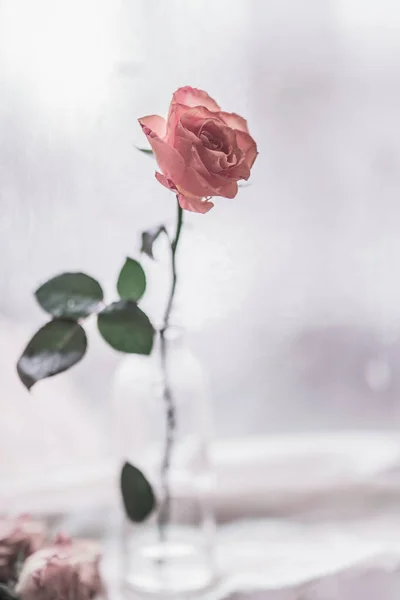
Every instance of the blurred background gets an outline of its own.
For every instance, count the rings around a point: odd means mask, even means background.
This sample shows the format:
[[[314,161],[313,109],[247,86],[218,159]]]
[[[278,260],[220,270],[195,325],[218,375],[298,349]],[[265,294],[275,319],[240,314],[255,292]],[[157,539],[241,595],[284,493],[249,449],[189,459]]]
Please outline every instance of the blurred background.
[[[174,197],[154,180],[154,160],[134,148],[145,143],[136,118],[151,113],[165,114],[173,91],[184,84],[205,89],[226,110],[245,115],[260,149],[250,182],[235,200],[220,199],[207,216],[189,214],[180,259],[179,318],[189,332],[190,342],[208,373],[217,439],[274,434],[374,431],[397,431],[400,419],[400,202],[400,9],[397,0],[102,0],[0,0],[0,381],[0,468],[3,478],[20,473],[33,490],[44,463],[54,467],[60,481],[88,464],[87,477],[96,482],[110,451],[110,401],[113,376],[121,358],[102,343],[93,325],[88,356],[70,372],[38,385],[29,396],[17,378],[15,364],[28,338],[46,320],[31,294],[38,285],[59,272],[82,270],[99,279],[113,300],[116,276],[126,255],[139,256],[141,230],[160,223],[174,222]],[[150,314],[159,291],[152,280],[147,302]]]

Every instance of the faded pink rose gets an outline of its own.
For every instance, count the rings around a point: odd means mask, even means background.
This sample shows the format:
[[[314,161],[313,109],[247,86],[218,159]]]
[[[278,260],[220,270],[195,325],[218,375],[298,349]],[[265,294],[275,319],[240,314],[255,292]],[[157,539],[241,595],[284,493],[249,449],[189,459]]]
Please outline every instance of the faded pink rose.
[[[177,193],[180,205],[183,209],[200,213],[207,213],[213,206],[210,197],[219,196],[233,199],[238,191],[238,181],[248,179],[257,154],[256,143],[249,133],[246,120],[234,113],[223,112],[215,101],[204,91],[188,87],[184,87],[177,90],[172,97],[167,120],[157,115],[142,117],[139,122],[151,146],[161,172],[156,172],[156,177],[161,184]]]
[[[14,576],[15,566],[18,559],[27,557],[44,545],[46,531],[44,524],[29,517],[24,515],[19,517],[6,517],[0,518],[0,581],[5,582]]]
[[[54,544],[36,552],[27,559],[21,572],[16,591],[22,600],[89,600],[103,593],[103,588],[99,570],[100,553],[96,543],[83,540],[72,540],[66,537],[59,536]]]

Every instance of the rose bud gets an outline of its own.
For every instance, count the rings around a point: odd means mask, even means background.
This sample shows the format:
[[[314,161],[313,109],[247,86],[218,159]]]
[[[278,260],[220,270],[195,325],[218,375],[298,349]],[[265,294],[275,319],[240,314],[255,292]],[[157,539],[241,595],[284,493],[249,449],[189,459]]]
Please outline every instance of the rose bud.
[[[0,518],[0,581],[5,582],[14,577],[16,564],[19,559],[24,559],[44,545],[45,537],[45,527],[43,523],[24,515],[25,516],[7,518],[7,517]]]
[[[72,540],[68,538],[59,536],[53,545],[42,549],[30,556],[25,563],[15,590],[22,600],[89,600],[104,593],[99,570],[100,555],[98,545],[93,542],[82,540]]]

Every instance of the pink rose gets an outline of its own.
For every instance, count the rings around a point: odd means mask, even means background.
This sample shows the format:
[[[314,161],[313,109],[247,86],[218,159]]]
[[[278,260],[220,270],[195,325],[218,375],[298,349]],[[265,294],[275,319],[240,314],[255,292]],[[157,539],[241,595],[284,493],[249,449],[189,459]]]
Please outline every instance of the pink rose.
[[[98,545],[93,542],[81,540],[72,540],[65,537],[59,536],[53,545],[42,549],[31,555],[26,561],[21,572],[16,591],[22,600],[89,600],[103,593],[103,589],[99,569],[100,554],[98,549]]]
[[[181,208],[194,212],[207,213],[213,206],[210,198],[216,196],[234,198],[238,191],[237,181],[249,178],[250,172],[257,155],[256,143],[249,133],[246,120],[234,113],[223,112],[215,101],[204,91],[188,87],[184,87],[177,90],[173,95],[167,120],[157,115],[142,117],[139,122],[151,146],[161,172],[156,172],[156,177],[161,184],[177,193]]]
[[[0,581],[5,582],[14,576],[16,563],[19,558],[24,558],[34,552],[42,546],[45,540],[45,528],[43,523],[34,520],[28,516],[19,516],[21,517],[4,518],[0,518]]]

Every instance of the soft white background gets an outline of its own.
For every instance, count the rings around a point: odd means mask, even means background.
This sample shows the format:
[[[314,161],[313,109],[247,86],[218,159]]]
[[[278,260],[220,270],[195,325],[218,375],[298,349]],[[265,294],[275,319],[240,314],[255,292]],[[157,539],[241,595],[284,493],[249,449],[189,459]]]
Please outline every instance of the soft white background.
[[[45,318],[33,300],[32,291],[49,276],[65,270],[84,270],[100,279],[112,300],[116,275],[126,254],[137,256],[139,231],[160,222],[173,222],[175,198],[155,181],[153,160],[135,150],[134,145],[144,143],[136,117],[155,112],[165,114],[172,91],[184,84],[206,89],[226,109],[246,115],[260,151],[251,182],[234,201],[221,199],[207,216],[189,215],[180,258],[180,318],[189,330],[191,342],[209,373],[218,434],[222,436],[274,431],[397,428],[400,417],[400,9],[396,0],[0,0],[0,467],[8,471],[16,460],[15,447],[29,449],[22,460],[65,462],[98,456],[107,444],[110,385],[119,358],[101,343],[93,327],[88,357],[69,373],[38,386],[30,397],[19,383],[13,366],[25,342]],[[157,293],[156,282],[151,281],[149,295]]]

